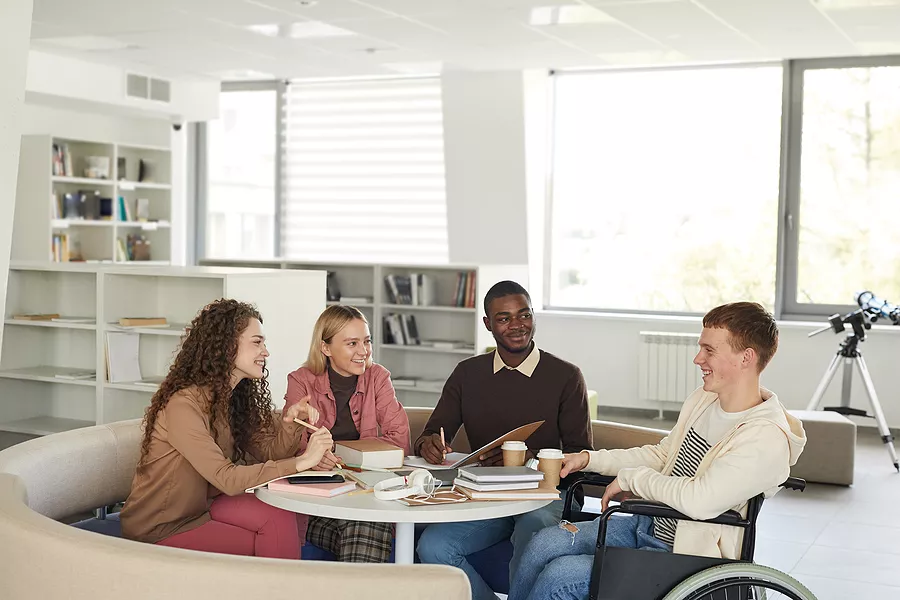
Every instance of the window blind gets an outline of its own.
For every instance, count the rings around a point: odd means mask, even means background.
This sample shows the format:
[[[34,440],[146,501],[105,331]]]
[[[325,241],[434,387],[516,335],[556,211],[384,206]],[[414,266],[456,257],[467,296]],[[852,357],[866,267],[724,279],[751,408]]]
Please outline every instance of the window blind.
[[[294,82],[287,86],[284,99],[283,158],[282,255],[301,260],[421,263],[447,263],[448,255],[440,78],[303,83]]]

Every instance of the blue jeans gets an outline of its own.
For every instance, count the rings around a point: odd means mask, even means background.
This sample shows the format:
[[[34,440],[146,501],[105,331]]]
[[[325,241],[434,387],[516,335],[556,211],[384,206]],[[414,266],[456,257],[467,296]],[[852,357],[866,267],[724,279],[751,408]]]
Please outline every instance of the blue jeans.
[[[599,530],[599,518],[594,521],[575,523],[579,530],[575,535],[557,526],[549,527],[537,533],[527,547],[520,565],[513,579],[508,600],[584,600],[588,598],[591,574]],[[609,518],[605,545],[656,551],[671,551],[672,547],[652,536],[653,519],[645,516],[629,516],[618,514]]]
[[[540,509],[512,517],[467,522],[431,524],[424,530],[418,542],[417,553],[422,563],[443,564],[458,567],[466,573],[471,583],[473,600],[496,600],[496,595],[466,559],[467,555],[480,551],[506,539],[510,539],[513,545],[513,555],[509,567],[511,580],[523,556],[523,552],[533,536],[538,532],[558,523],[562,515],[563,500],[555,501]]]

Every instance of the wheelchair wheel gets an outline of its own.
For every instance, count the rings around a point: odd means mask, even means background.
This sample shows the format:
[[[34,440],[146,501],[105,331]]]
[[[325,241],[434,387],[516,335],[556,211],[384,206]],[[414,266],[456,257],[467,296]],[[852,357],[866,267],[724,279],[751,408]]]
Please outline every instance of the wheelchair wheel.
[[[772,568],[750,563],[733,563],[710,568],[695,574],[682,582],[670,591],[662,600],[816,600],[815,596],[803,585],[788,575]]]

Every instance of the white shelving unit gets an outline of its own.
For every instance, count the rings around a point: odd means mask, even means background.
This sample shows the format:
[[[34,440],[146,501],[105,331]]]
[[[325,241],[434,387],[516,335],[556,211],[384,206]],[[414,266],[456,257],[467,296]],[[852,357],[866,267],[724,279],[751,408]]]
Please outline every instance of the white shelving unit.
[[[139,362],[143,379],[164,377],[179,345],[185,327],[204,305],[219,298],[230,297],[254,303],[262,313],[270,356],[267,362],[269,387],[277,407],[283,405],[287,374],[303,362],[315,320],[324,308],[326,274],[322,271],[224,268],[212,267],[143,267],[70,263],[35,263],[16,261],[10,267],[0,364],[0,431],[42,435],[106,422],[141,417],[157,385],[144,382],[107,382],[106,347],[107,333],[125,331],[139,336]],[[121,328],[116,324],[121,317],[164,316],[170,324],[164,328]],[[14,314],[60,314],[62,318],[77,318],[79,322],[16,320]]]
[[[418,265],[308,262],[276,260],[268,261],[205,260],[201,263],[208,266],[295,269],[313,269],[333,272],[343,296],[372,298],[372,302],[352,303],[366,315],[372,331],[375,360],[390,370],[393,378],[399,380],[394,386],[403,405],[432,407],[436,404],[445,381],[459,361],[483,352],[494,345],[493,338],[483,325],[483,298],[488,289],[498,281],[509,279],[520,283],[527,288],[527,267],[523,265]],[[435,298],[433,305],[425,306],[389,303],[384,281],[387,275],[408,275],[412,273],[426,274],[434,281]],[[384,343],[383,318],[390,313],[414,315],[421,341],[438,340],[457,342],[465,346],[455,348],[437,348],[425,345],[404,345]],[[455,307],[456,278],[460,272],[475,272],[475,307]],[[399,382],[414,380],[414,385],[404,385]],[[332,299],[327,304],[340,304]]]
[[[165,148],[71,139],[44,135],[27,135],[22,137],[12,248],[12,259],[34,261],[53,261],[59,258],[53,249],[55,236],[66,236],[66,247],[71,258],[100,263],[124,263],[145,266],[169,264],[171,259],[171,221],[172,217],[171,152]],[[79,192],[98,193],[97,207],[103,202],[109,215],[95,220],[68,218],[65,212],[65,195]],[[150,260],[128,260],[117,248],[126,246],[129,235],[141,236],[149,245]],[[109,162],[109,178],[84,177],[89,157],[105,157]],[[67,148],[69,158],[65,166],[72,171],[63,175],[54,175],[54,146]],[[147,220],[137,221],[137,204],[139,199],[146,201],[148,208]],[[132,220],[124,220],[120,207],[121,203],[126,204]],[[137,181],[142,162],[145,166],[144,181]],[[120,160],[125,170],[119,173]]]

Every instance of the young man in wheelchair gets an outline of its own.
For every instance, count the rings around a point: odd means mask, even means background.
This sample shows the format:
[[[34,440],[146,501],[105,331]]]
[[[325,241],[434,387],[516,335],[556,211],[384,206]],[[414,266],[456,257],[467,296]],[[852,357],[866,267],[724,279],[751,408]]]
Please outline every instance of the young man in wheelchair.
[[[774,394],[759,385],[760,374],[775,353],[778,343],[778,328],[772,316],[757,303],[740,302],[717,307],[705,315],[695,363],[702,371],[704,385],[689,396],[671,433],[658,444],[624,450],[583,451],[565,456],[561,476],[583,470],[616,477],[603,494],[602,507],[605,511],[610,500],[638,497],[665,504],[696,520],[711,519],[732,508],[745,515],[748,500],[761,493],[772,496],[789,475],[807,440],[800,421],[788,414]],[[544,528],[533,537],[513,578],[508,600],[587,599],[600,520]],[[609,517],[606,545],[712,557],[739,558],[742,529],[707,523],[616,514]]]

